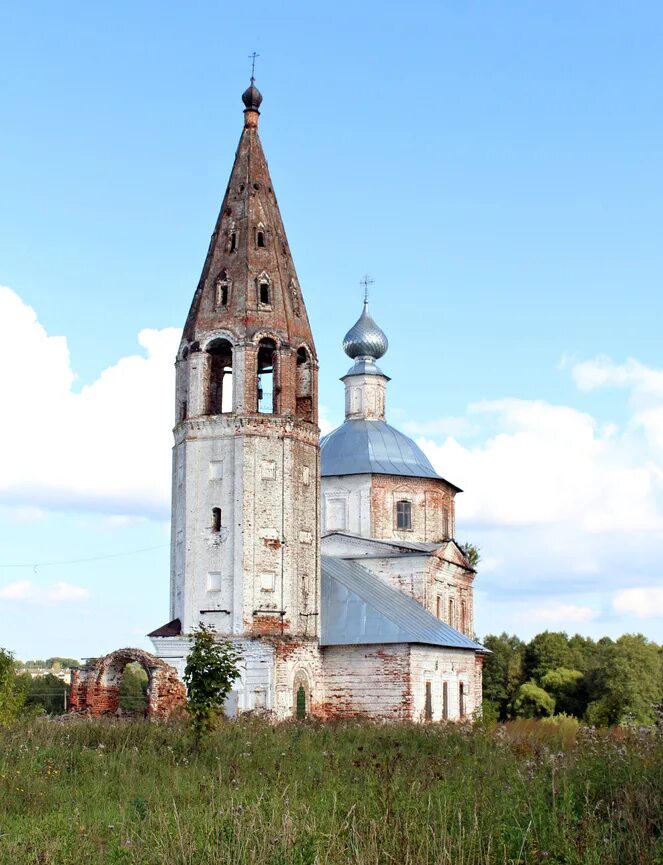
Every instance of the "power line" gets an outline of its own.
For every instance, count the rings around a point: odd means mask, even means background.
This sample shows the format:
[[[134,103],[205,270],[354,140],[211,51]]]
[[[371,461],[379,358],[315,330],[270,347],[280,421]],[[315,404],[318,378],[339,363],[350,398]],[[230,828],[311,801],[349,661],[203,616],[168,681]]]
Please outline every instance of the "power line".
[[[31,568],[36,572],[37,568],[56,566],[78,564],[130,556],[167,547],[170,543],[166,543],[155,546],[117,553],[91,557],[69,560],[32,563],[8,564],[0,564],[0,569],[8,569]]]

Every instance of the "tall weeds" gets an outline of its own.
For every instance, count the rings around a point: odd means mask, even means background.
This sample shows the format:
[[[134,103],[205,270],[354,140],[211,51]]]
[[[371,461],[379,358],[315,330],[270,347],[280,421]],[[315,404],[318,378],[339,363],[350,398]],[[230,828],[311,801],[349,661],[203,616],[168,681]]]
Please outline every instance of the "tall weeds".
[[[449,726],[386,726],[352,723],[331,726],[312,723],[273,725],[249,719],[226,724],[196,752],[184,728],[141,722],[40,722],[2,732],[0,742],[0,863],[70,865],[85,863],[264,865],[433,865],[511,865],[543,862],[570,865],[650,865],[663,863],[661,795],[663,788],[663,745],[660,732],[642,729],[598,732],[563,723],[518,722],[488,730]]]

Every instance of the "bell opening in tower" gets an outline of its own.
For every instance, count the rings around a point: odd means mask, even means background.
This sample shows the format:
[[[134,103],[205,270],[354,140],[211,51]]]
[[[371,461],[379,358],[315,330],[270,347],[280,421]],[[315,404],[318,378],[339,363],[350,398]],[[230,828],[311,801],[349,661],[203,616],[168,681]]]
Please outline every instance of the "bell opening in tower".
[[[257,412],[264,414],[272,414],[277,412],[277,396],[275,384],[276,343],[270,339],[262,339],[259,344],[257,359]]]
[[[215,339],[206,349],[209,356],[206,398],[206,414],[211,415],[232,412],[233,408],[232,382],[233,350],[231,343],[224,339]]]
[[[296,416],[308,422],[313,422],[312,374],[312,366],[310,352],[303,346],[297,350],[296,381]]]

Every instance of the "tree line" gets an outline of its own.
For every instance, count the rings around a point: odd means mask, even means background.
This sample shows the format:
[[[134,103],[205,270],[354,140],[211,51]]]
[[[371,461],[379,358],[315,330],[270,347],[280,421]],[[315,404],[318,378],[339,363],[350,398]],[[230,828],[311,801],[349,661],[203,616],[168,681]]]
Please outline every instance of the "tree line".
[[[626,634],[614,640],[606,636],[596,641],[578,634],[569,637],[566,632],[544,631],[526,642],[513,634],[487,635],[482,644],[492,652],[485,657],[483,680],[483,708],[485,717],[501,720],[517,717],[533,718],[562,714],[571,715],[595,727],[630,723],[651,724],[660,719],[663,708],[663,647],[639,634]]]

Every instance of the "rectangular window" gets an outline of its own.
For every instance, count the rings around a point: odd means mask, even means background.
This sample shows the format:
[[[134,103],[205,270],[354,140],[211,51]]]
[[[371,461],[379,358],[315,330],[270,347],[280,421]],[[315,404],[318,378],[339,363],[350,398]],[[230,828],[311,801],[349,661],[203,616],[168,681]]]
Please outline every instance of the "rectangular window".
[[[221,509],[217,507],[212,509],[212,532],[219,533],[221,529]]]
[[[276,465],[275,461],[270,460],[262,461],[261,471],[262,479],[273,480],[276,478]]]
[[[405,500],[397,501],[396,508],[396,527],[400,530],[412,530],[412,502]]]
[[[445,680],[442,687],[442,716],[443,720],[448,720],[449,715],[448,692],[448,684]]]
[[[459,715],[462,720],[465,716],[465,690],[464,683],[460,682],[459,685]]]
[[[432,720],[432,689],[430,681],[426,681],[425,686],[425,708],[424,713],[426,722]]]
[[[442,619],[442,597],[438,595],[436,599],[436,615],[438,619]]]
[[[211,460],[209,464],[209,476],[210,480],[222,479],[223,475],[223,460]]]
[[[332,498],[327,501],[327,530],[331,531],[338,530],[342,531],[346,529],[347,525],[347,509],[346,500],[341,498]]]
[[[207,577],[207,590],[210,592],[217,592],[221,591],[222,585],[222,575],[220,571],[209,571]]]

